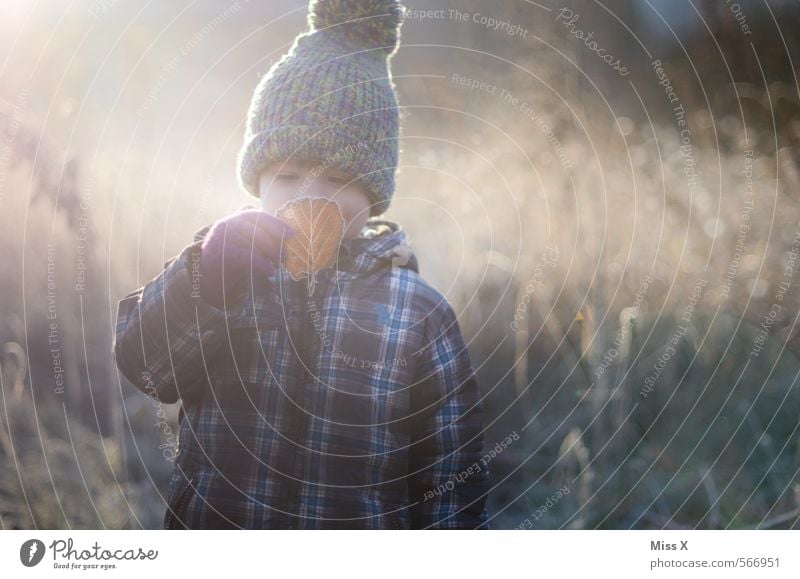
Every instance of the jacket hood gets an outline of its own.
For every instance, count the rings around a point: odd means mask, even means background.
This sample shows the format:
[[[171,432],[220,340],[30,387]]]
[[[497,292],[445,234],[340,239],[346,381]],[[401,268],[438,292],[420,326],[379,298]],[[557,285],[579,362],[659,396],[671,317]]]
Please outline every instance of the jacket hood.
[[[407,234],[397,222],[377,217],[371,217],[367,222],[358,237],[343,240],[340,246],[337,266],[340,271],[355,273],[366,273],[384,267],[398,267],[410,269],[419,273],[418,263],[415,253],[408,240]]]

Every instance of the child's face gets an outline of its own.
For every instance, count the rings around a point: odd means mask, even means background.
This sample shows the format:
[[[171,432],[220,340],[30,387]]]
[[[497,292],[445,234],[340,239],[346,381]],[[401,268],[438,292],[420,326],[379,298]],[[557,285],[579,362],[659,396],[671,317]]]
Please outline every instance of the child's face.
[[[292,160],[274,163],[266,167],[260,175],[259,190],[262,208],[274,216],[278,209],[287,201],[297,197],[322,197],[330,199],[338,204],[345,222],[344,238],[355,238],[368,220],[371,203],[363,187],[353,182],[349,175],[333,167],[325,168],[319,163]]]

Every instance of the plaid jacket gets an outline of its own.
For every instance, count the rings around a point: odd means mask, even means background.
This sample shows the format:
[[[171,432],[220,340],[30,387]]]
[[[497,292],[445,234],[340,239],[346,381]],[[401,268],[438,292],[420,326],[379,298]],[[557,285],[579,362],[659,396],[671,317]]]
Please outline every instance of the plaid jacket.
[[[123,375],[137,388],[167,404],[181,400],[178,452],[169,484],[165,528],[487,528],[485,505],[489,472],[481,463],[483,441],[482,406],[479,388],[454,311],[442,295],[422,279],[404,231],[394,222],[373,217],[369,223],[374,236],[343,240],[336,265],[320,272],[311,298],[306,280],[295,282],[281,266],[268,278],[256,280],[219,309],[199,299],[199,249],[208,227],[199,230],[193,243],[165,264],[163,273],[119,302],[114,347],[115,362]]]

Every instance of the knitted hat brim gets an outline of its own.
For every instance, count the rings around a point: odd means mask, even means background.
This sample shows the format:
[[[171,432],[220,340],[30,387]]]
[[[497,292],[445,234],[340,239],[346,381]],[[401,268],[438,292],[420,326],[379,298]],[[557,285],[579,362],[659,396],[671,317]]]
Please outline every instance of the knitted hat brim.
[[[264,168],[273,163],[289,160],[317,162],[333,166],[357,178],[366,191],[371,202],[370,216],[376,216],[383,213],[389,208],[393,191],[382,191],[382,185],[387,181],[382,174],[383,170],[394,172],[394,167],[365,166],[374,157],[363,154],[363,149],[374,145],[355,140],[345,129],[334,126],[321,131],[317,128],[303,125],[286,125],[255,134],[246,142],[239,155],[239,173],[240,185],[254,197],[260,197],[259,184],[259,177]]]

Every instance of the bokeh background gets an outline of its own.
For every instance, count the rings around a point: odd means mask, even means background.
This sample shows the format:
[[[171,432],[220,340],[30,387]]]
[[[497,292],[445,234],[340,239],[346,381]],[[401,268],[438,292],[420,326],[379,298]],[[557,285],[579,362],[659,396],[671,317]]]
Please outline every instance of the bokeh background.
[[[501,440],[512,439],[490,462],[493,484],[488,503],[493,528],[800,528],[800,405],[797,288],[800,282],[800,87],[798,83],[800,4],[795,0],[441,1],[406,0],[409,11],[393,66],[404,122],[396,199],[386,216],[402,223],[416,248],[423,275],[454,303],[485,395],[487,452]],[[236,185],[235,164],[252,89],[306,25],[304,0],[245,1],[3,0],[0,4],[0,375],[0,528],[157,528],[161,525],[178,409],[151,401],[118,374],[110,351],[119,298],[153,278],[201,227],[254,201]]]

